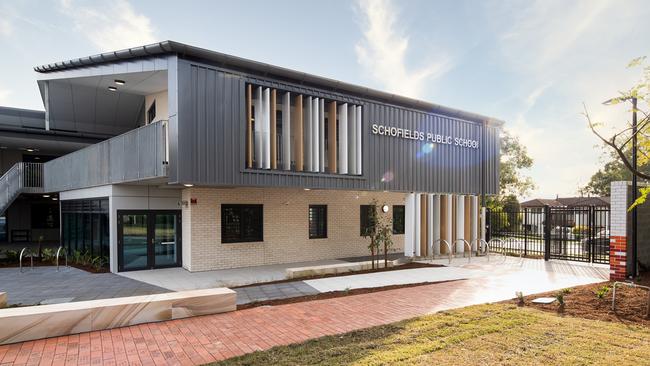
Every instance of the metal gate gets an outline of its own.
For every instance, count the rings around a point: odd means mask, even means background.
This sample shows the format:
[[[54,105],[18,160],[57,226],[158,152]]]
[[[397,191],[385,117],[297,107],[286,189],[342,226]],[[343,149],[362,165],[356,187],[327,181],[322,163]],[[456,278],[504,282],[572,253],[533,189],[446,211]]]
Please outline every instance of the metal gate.
[[[603,207],[589,207],[561,208],[545,206],[537,208],[528,208],[517,210],[504,210],[498,209],[488,211],[487,230],[488,240],[491,240],[491,249],[513,255],[519,255],[549,259],[557,259],[609,264],[609,247],[610,209]]]

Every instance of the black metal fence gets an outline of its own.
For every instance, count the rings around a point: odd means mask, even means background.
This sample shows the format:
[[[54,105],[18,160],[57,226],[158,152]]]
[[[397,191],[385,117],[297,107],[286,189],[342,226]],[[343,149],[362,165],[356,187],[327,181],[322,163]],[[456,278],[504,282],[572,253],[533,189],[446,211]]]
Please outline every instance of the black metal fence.
[[[490,210],[488,214],[487,229],[488,239],[491,243],[491,249],[511,255],[519,255],[549,259],[558,259],[609,264],[609,242],[610,212],[609,208],[599,207],[555,208],[547,206],[536,208],[528,208],[517,210]]]

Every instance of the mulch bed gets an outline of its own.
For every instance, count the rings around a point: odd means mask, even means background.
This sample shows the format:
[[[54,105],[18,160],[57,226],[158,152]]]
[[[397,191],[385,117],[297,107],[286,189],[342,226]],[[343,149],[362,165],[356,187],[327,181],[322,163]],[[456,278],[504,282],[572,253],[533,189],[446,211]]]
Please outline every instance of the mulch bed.
[[[617,285],[616,311],[612,311],[611,307],[613,282],[602,282],[602,283],[579,286],[571,288],[569,293],[564,295],[565,306],[563,315],[588,319],[650,326],[650,319],[645,317],[648,301],[648,293],[645,289],[633,288]],[[548,312],[557,312],[558,308],[557,301],[549,305],[531,303],[533,299],[541,297],[555,297],[558,291],[526,296],[524,306]],[[598,298],[595,293],[605,286],[611,289],[602,298]],[[650,273],[636,283],[646,286],[650,285]],[[517,299],[507,301],[513,304],[517,304]]]
[[[311,276],[267,282],[250,284],[241,286],[231,287],[229,288],[241,288],[257,286],[270,284],[274,284],[292,282],[315,279],[327,278],[332,277],[338,277],[354,275],[398,270],[409,269],[423,268],[436,267],[444,267],[444,265],[421,263],[412,262],[406,264],[385,268],[374,269],[358,271],[349,272],[338,274],[330,274]],[[383,265],[383,259],[382,262]]]
[[[353,289],[346,291],[341,291],[329,292],[311,295],[290,298],[255,302],[241,305],[237,305],[237,310],[241,310],[246,309],[263,306],[272,306],[302,302],[335,298],[355,295],[371,293],[384,291],[403,288],[415,287],[441,283],[457,281],[463,281],[461,280],[448,280],[446,281],[442,281],[419,283],[414,284],[396,285],[372,288]]]

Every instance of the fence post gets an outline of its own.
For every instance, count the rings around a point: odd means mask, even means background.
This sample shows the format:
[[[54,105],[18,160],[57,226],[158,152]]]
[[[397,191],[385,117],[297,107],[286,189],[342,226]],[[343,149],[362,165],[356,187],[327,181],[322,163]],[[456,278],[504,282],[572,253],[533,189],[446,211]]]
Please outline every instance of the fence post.
[[[527,257],[528,237],[527,233],[528,231],[528,208],[524,208],[524,224],[523,228],[524,232],[524,257]]]
[[[594,253],[596,249],[596,242],[595,219],[595,206],[591,205],[588,212],[588,230],[587,234],[588,238],[587,240],[589,253],[588,252],[589,258],[589,262],[592,263],[594,262],[595,255]]]
[[[545,261],[550,260],[551,244],[551,217],[550,206],[546,205],[544,207],[544,257]]]

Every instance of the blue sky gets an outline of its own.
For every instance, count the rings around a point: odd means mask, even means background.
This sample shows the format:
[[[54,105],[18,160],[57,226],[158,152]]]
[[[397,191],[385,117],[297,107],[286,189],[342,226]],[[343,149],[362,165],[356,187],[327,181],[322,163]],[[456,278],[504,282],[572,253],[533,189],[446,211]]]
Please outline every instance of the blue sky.
[[[632,58],[650,54],[650,8],[645,1],[416,1],[366,0],[344,1],[193,1],[173,2],[124,0],[104,1],[26,1],[0,0],[0,42],[3,52],[0,63],[0,105],[39,109],[43,108],[35,81],[38,76],[31,68],[36,65],[169,39],[362,85],[419,98],[436,103],[496,117],[506,121],[506,128],[520,137],[536,163],[529,173],[539,187],[530,196],[574,195],[601,163],[601,151],[581,115],[583,101],[597,119],[619,126],[625,123],[628,114],[624,107],[604,107],[599,104],[637,80],[638,73],[625,67]]]

